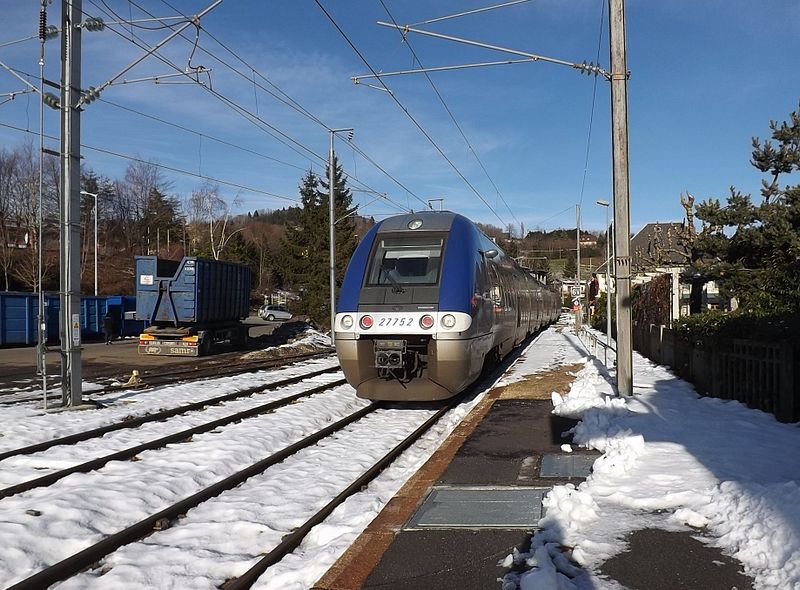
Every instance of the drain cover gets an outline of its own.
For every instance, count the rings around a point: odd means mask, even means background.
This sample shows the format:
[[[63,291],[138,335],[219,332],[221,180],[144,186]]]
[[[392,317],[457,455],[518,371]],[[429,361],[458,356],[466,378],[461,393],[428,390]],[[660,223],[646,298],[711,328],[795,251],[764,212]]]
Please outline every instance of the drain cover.
[[[580,454],[548,454],[543,457],[540,472],[540,477],[579,478],[585,478],[590,474],[592,466],[598,455]]]
[[[514,487],[435,487],[406,527],[411,529],[484,528],[519,529],[530,529],[537,528],[538,523],[543,514],[542,501],[544,496],[552,488]]]

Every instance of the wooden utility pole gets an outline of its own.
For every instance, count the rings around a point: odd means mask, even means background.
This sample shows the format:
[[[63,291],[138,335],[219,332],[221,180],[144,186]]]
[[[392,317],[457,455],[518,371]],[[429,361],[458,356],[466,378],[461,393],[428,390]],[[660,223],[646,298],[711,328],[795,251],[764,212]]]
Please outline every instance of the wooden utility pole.
[[[82,402],[81,337],[80,314],[80,232],[81,228],[80,209],[80,111],[79,105],[81,82],[81,36],[82,0],[62,0],[61,130],[60,283],[60,319],[62,402],[64,406],[79,406]]]
[[[627,105],[627,77],[624,0],[609,0],[612,124],[613,184],[613,191],[616,288],[617,354],[617,390],[619,395],[633,395],[631,284],[629,188]]]

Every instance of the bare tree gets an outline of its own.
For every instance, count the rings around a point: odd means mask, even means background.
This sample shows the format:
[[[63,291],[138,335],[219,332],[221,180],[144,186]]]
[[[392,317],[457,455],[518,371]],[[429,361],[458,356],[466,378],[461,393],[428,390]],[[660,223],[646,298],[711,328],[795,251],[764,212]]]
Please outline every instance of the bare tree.
[[[16,248],[15,240],[12,236],[13,226],[13,214],[12,209],[14,184],[17,171],[17,160],[18,154],[2,149],[0,153],[0,265],[4,276],[5,291],[10,289],[9,275]]]
[[[130,162],[126,170],[124,179],[116,181],[108,191],[107,208],[109,220],[109,232],[114,238],[114,245],[118,248],[124,250],[128,255],[149,253],[148,206],[154,191],[164,195],[170,188],[170,184],[164,177],[160,169],[152,162]]]
[[[205,183],[192,193],[188,201],[189,219],[197,239],[197,244],[208,243],[209,252],[214,259],[218,260],[230,238],[242,230],[242,227],[232,232],[227,232],[232,208],[239,204],[238,196],[229,203],[221,196],[219,186],[215,184]],[[206,232],[200,229],[204,227],[208,234],[202,236]]]
[[[24,285],[37,291],[39,287],[38,254],[41,241],[38,234],[39,188],[39,159],[32,143],[26,143],[17,149],[18,156],[16,176],[12,193],[14,218],[18,229],[18,251],[12,274],[17,279]]]

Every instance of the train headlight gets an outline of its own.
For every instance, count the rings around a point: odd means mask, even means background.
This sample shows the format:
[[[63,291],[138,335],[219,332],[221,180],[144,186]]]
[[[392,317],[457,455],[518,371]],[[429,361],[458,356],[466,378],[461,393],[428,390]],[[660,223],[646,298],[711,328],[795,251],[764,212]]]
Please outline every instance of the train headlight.
[[[346,330],[350,330],[353,326],[353,320],[352,316],[348,315],[346,315],[341,318],[341,324],[342,328]]]
[[[451,314],[444,314],[441,319],[441,325],[445,328],[450,329],[456,326],[456,317]]]
[[[416,230],[422,227],[423,223],[422,219],[417,218],[410,221],[407,226],[409,230]]]
[[[359,322],[362,329],[368,329],[372,327],[374,322],[372,317],[368,315],[366,315],[361,317],[360,322]]]
[[[421,317],[419,323],[422,328],[426,330],[432,328],[435,322],[433,316],[426,314]]]

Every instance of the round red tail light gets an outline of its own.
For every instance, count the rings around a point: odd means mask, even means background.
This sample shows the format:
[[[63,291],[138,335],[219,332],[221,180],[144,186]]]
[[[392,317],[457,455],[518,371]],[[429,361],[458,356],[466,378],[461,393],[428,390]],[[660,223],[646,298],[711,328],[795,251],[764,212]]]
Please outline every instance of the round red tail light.
[[[367,329],[371,328],[374,322],[372,317],[368,315],[366,315],[361,317],[360,322],[359,322],[362,329]]]
[[[433,316],[426,314],[420,318],[420,326],[424,329],[430,329],[434,324],[434,320]]]

